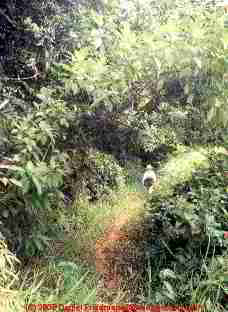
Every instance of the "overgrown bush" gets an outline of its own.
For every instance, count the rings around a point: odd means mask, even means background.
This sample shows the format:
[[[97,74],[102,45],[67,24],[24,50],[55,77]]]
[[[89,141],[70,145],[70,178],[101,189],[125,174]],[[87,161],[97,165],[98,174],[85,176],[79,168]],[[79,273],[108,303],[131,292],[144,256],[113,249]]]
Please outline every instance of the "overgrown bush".
[[[205,143],[224,140],[222,133],[226,120],[222,119],[223,124],[221,128],[217,127],[216,120],[220,122],[225,113],[226,107],[226,98],[222,90],[225,83],[223,77],[225,69],[225,55],[226,47],[223,43],[225,38],[222,13],[218,10],[207,11],[204,7],[198,8],[186,2],[188,9],[183,10],[177,3],[167,5],[162,2],[160,6],[153,8],[146,2],[139,9],[134,2],[127,10],[137,11],[136,15],[128,13],[128,20],[123,15],[124,10],[115,1],[104,7],[104,15],[84,9],[84,14],[80,16],[81,25],[86,26],[81,29],[80,47],[72,54],[72,60],[66,64],[58,65],[53,72],[58,78],[64,78],[66,90],[64,96],[71,93],[71,102],[80,110],[97,112],[79,124],[82,128],[81,134],[84,140],[97,148],[113,153],[121,162],[128,152],[136,156],[142,157],[144,161],[153,160],[159,147],[166,147],[175,148],[177,144]],[[148,17],[140,25],[136,23],[140,14]],[[78,94],[83,94],[84,101],[82,107],[78,100]],[[108,111],[121,112],[110,117]],[[148,23],[149,17],[153,19],[153,23]],[[137,112],[130,114],[131,108]],[[214,107],[219,107],[219,111]]]
[[[124,172],[115,159],[115,158],[110,155],[100,152],[94,149],[89,149],[82,159],[77,151],[74,152],[71,159],[70,163],[71,171],[71,177],[73,177],[73,182],[71,185],[71,191],[74,194],[78,194],[83,191],[88,200],[96,200],[108,195],[113,190],[117,190],[124,186],[125,180]],[[67,182],[66,185],[67,188]]]
[[[220,167],[221,155],[213,152],[208,158],[212,160],[208,168],[201,169],[196,172],[193,169],[193,175],[184,182],[178,183],[178,177],[175,185],[172,197],[170,192],[167,197],[159,197],[154,194],[148,204],[147,211],[143,225],[142,237],[146,237],[144,247],[147,252],[148,262],[145,266],[149,265],[145,294],[148,296],[141,298],[142,302],[147,303],[182,304],[198,303],[203,302],[209,310],[213,303],[218,310],[217,303],[225,304],[226,264],[224,256],[226,255],[228,246],[224,234],[227,229],[227,191],[226,189],[227,179],[224,175],[224,168]],[[161,276],[162,272],[168,270],[165,278]],[[201,298],[204,291],[204,299]]]
[[[35,254],[37,250],[41,252],[47,244],[47,239],[46,235],[48,224],[50,212],[61,204],[64,195],[60,192],[65,174],[64,170],[67,157],[66,153],[62,153],[57,150],[55,144],[61,134],[60,130],[68,127],[67,119],[72,118],[62,102],[50,102],[47,95],[42,104],[36,108],[38,109],[28,113],[24,116],[8,116],[5,129],[7,133],[11,150],[11,157],[1,162],[1,184],[4,189],[1,199],[1,220],[4,225],[7,238],[11,240],[11,247],[18,252],[24,250],[29,255]]]
[[[227,211],[226,179],[223,168],[218,168],[221,155],[213,152],[209,153],[209,164],[206,156],[194,153],[195,158],[187,151],[179,155],[180,159],[173,158],[166,165],[158,184],[146,205],[146,210],[142,210],[140,214],[141,218],[123,223],[121,230],[117,223],[117,229],[114,233],[119,239],[113,236],[113,240],[104,240],[102,250],[105,255],[103,271],[118,275],[116,282],[127,283],[131,292],[129,300],[142,304],[176,304],[180,305],[199,304],[204,304],[206,311],[214,310],[221,311],[225,307],[226,289],[226,256],[228,246],[224,234],[227,229]],[[167,184],[168,191],[159,186],[163,182]],[[180,169],[175,164],[180,166],[183,171],[180,175]],[[190,163],[186,167],[186,158]]]
[[[226,152],[223,159],[217,160],[215,155],[211,155],[210,166],[200,167],[206,158],[197,151],[191,151],[183,163],[178,153],[188,145],[209,143],[225,145],[227,121],[227,30],[224,26],[224,15],[221,9],[196,5],[194,1],[144,1],[139,5],[139,1],[95,1],[92,6],[88,1],[52,1],[8,1],[0,5],[0,20],[3,24],[0,71],[1,78],[0,129],[0,181],[1,185],[0,210],[0,232],[8,239],[10,249],[24,257],[41,255],[47,246],[51,235],[62,234],[65,230],[62,224],[55,225],[59,211],[63,211],[76,201],[78,193],[90,201],[107,198],[113,190],[121,189],[125,182],[125,176],[140,183],[140,174],[144,164],[150,162],[157,168],[162,163],[165,169],[161,174],[161,182],[148,203],[147,215],[141,225],[144,243],[140,245],[139,252],[142,256],[136,265],[146,267],[149,261],[158,271],[150,272],[146,298],[139,299],[144,303],[197,302],[198,294],[216,300],[222,304],[222,280],[217,281],[217,272],[223,274],[222,264],[218,257],[225,254],[226,242],[221,238],[227,222],[227,188],[226,183],[227,171],[219,170],[227,165]],[[208,260],[209,268],[214,254],[215,260],[215,277],[204,271],[203,262]],[[158,275],[168,267],[168,276],[178,281],[175,285]],[[169,152],[176,150],[175,160],[168,169],[165,164],[169,159]],[[137,167],[126,172],[130,159],[136,159]],[[136,225],[130,230],[136,243],[138,234]],[[201,276],[211,288],[205,288],[204,281],[197,289]],[[196,273],[195,280],[190,284],[191,275],[186,270]],[[159,285],[157,292],[150,288],[155,284]],[[192,175],[191,169],[203,169]],[[183,281],[186,285],[178,294]],[[98,213],[103,216],[102,206]],[[198,276],[198,268],[203,269]],[[169,272],[177,270],[177,275]]]

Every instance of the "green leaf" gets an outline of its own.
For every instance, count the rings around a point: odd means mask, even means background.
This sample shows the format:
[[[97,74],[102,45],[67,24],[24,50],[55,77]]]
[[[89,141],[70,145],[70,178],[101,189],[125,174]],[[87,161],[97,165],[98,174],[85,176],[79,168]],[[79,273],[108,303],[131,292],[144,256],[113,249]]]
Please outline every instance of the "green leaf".
[[[34,243],[37,248],[39,251],[43,251],[44,247],[39,239],[34,239]]]
[[[176,295],[171,284],[169,283],[170,282],[164,281],[164,285],[167,291],[165,294],[167,297],[174,301],[176,297]]]
[[[169,48],[167,48],[165,52],[166,61],[168,66],[171,67],[173,66],[176,61],[175,58],[174,53],[173,55],[173,50]]]
[[[4,169],[11,169],[9,170],[24,172],[24,169],[21,167],[8,165],[4,165],[0,164],[0,170],[1,168]]]
[[[202,67],[202,62],[200,58],[194,57],[193,59],[200,70]]]
[[[41,195],[42,193],[42,187],[40,183],[37,178],[33,175],[31,177],[34,184],[35,184],[36,188],[38,194]]]
[[[40,201],[37,197],[33,195],[31,199],[31,202],[34,209],[39,209],[40,210],[44,208]]]
[[[31,183],[29,179],[27,177],[23,177],[22,182],[23,189],[23,193],[28,193],[31,187]]]
[[[22,182],[13,178],[12,178],[8,180],[10,181],[10,182],[19,187],[23,188],[23,184],[21,183]]]
[[[69,123],[68,122],[65,118],[61,118],[60,120],[60,124],[63,126],[66,126],[68,128],[69,127]]]
[[[25,168],[26,168],[26,172],[30,175],[34,170],[34,166],[32,162],[30,161],[28,161]]]
[[[210,122],[211,122],[215,115],[215,108],[213,107],[212,106],[207,115],[207,121]]]
[[[164,85],[164,80],[160,79],[157,84],[157,91],[163,90],[162,89]]]
[[[176,279],[177,277],[172,270],[168,269],[163,269],[165,270],[160,271],[160,277],[164,279],[165,278],[171,278]]]
[[[45,246],[49,247],[49,241],[53,240],[52,239],[46,236],[40,234],[39,237],[42,241],[44,245],[47,245]]]

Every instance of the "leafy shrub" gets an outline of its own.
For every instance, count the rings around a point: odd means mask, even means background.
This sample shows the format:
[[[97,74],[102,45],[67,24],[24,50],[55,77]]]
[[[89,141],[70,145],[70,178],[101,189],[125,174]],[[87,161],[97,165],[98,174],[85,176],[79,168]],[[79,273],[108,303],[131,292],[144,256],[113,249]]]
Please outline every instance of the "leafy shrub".
[[[224,237],[224,232],[227,228],[226,197],[226,178],[219,169],[220,155],[211,150],[209,154],[194,151],[188,152],[184,151],[170,159],[163,169],[158,184],[146,204],[146,210],[142,211],[143,202],[140,201],[141,219],[132,219],[120,229],[121,220],[117,220],[117,229],[113,231],[116,236],[109,240],[101,241],[101,250],[105,255],[103,270],[107,269],[110,263],[110,270],[115,269],[120,276],[116,282],[123,280],[134,287],[129,286],[134,302],[146,304],[205,304],[209,311],[212,307],[219,310],[219,306],[225,304],[225,283],[226,273],[225,256],[227,252],[227,242]],[[112,226],[109,231],[112,233]]]
[[[13,116],[9,115],[7,118],[7,127],[11,130],[8,134],[8,138],[11,146],[11,158],[1,163],[1,181],[5,186],[6,190],[1,199],[1,216],[5,229],[6,237],[11,239],[12,248],[18,252],[24,250],[27,255],[33,255],[37,252],[42,252],[47,244],[47,239],[46,235],[50,213],[54,208],[62,203],[63,195],[60,191],[65,173],[66,154],[62,153],[57,150],[55,145],[61,129],[67,129],[69,120],[72,118],[69,112],[62,102],[53,102],[50,98],[48,91],[45,89],[38,95],[44,99],[41,104],[36,106],[37,109],[32,112],[28,112],[25,116]],[[24,239],[29,237],[29,241]]]
[[[120,165],[126,165],[132,156],[142,158],[133,175],[137,175],[144,161],[158,165],[169,149],[177,149],[176,159],[161,177],[159,185],[148,204],[147,215],[140,225],[129,229],[129,234],[137,245],[123,246],[127,251],[124,260],[138,249],[139,257],[134,265],[140,270],[149,264],[147,296],[139,300],[144,303],[188,303],[197,299],[205,293],[206,298],[222,301],[222,280],[218,280],[217,271],[223,276],[223,271],[219,255],[224,255],[227,247],[222,235],[227,223],[226,174],[221,168],[226,166],[226,156],[218,161],[212,153],[209,167],[204,155],[194,150],[182,162],[177,153],[183,144],[188,145],[194,143],[224,143],[227,123],[227,31],[224,27],[224,18],[222,10],[193,5],[191,1],[144,1],[139,6],[137,1],[128,1],[128,7],[116,0],[104,2],[96,12],[89,3],[86,8],[78,4],[72,11],[70,5],[53,1],[45,2],[34,1],[24,9],[24,2],[16,1],[0,5],[5,13],[0,16],[7,26],[3,30],[4,39],[2,63],[3,87],[2,98],[9,100],[0,104],[0,154],[10,158],[1,161],[0,183],[5,187],[0,199],[0,220],[3,234],[11,241],[12,249],[24,256],[40,255],[48,244],[50,234],[64,227],[52,226],[59,207],[65,208],[77,193],[85,194],[90,201],[109,195],[112,190],[121,189],[125,181],[125,173]],[[66,280],[65,289],[69,290],[75,281],[69,275],[76,274],[77,268],[71,264],[72,269],[66,268],[64,273]],[[92,222],[103,218],[105,209],[101,206],[93,214],[99,213],[99,218],[93,217],[91,205],[90,216],[83,214]],[[88,224],[82,218],[74,216],[73,222]],[[211,268],[213,255],[215,259],[215,271]],[[135,208],[141,210],[141,199]],[[192,176],[192,170],[202,169]],[[208,272],[204,270],[204,261],[208,266]],[[195,279],[190,283],[192,271]],[[130,200],[120,207],[127,207]],[[74,297],[70,292],[70,301]]]
[[[219,166],[221,156],[217,153],[211,151],[208,156],[210,160],[210,166],[196,170],[186,181],[178,182],[182,177],[179,175],[173,185],[174,190],[172,194],[169,192],[163,198],[156,196],[156,191],[148,204],[147,213],[144,219],[142,236],[145,237],[145,249],[147,251],[148,271],[146,275],[146,288],[143,296],[140,300],[144,303],[183,304],[198,303],[203,302],[209,310],[214,304],[218,309],[218,302],[224,304],[225,296],[224,290],[225,284],[225,261],[224,257],[227,252],[227,242],[224,237],[224,233],[227,229],[227,216],[226,209],[227,205],[226,184],[226,177],[221,173],[225,170]],[[163,278],[159,275],[166,269],[170,270],[170,276]],[[144,297],[146,293],[148,297]]]
[[[1,216],[4,226],[3,232],[7,234],[7,239],[11,238],[11,244],[13,248],[18,254],[24,252],[24,255],[30,256],[43,251],[47,245],[48,237],[44,236],[50,224],[44,223],[43,218],[44,216],[48,216],[53,208],[56,204],[56,198],[53,204],[53,195],[56,195],[60,200],[62,195],[59,191],[62,183],[62,170],[56,166],[54,158],[53,157],[48,167],[46,163],[41,163],[34,165],[31,161],[26,164],[25,168],[17,166],[0,166],[3,168],[8,168],[9,174],[3,178],[5,182],[11,185],[8,191],[6,191],[1,200],[2,204],[1,211]],[[14,197],[16,193],[17,198]]]
[[[88,304],[88,303],[92,304],[96,303],[96,285],[91,283],[91,278],[89,281],[89,271],[82,266],[75,263],[69,262],[60,262],[56,267],[57,271],[61,272],[63,275],[63,282],[64,280],[62,292],[69,301],[75,304]]]
[[[125,182],[125,178],[123,169],[119,166],[117,162],[113,156],[92,149],[88,151],[88,153],[81,163],[80,157],[78,163],[78,155],[73,156],[72,161],[71,167],[73,170],[72,174],[75,176],[75,183],[79,182],[79,187],[77,192],[85,190],[89,200],[93,200],[98,199],[105,195],[107,195],[113,190],[117,190],[123,186]],[[84,184],[84,188],[82,187]]]
[[[104,15],[95,12],[87,13],[82,21],[87,26],[84,30],[84,35],[87,44],[82,42],[82,47],[74,51],[70,64],[59,64],[58,75],[63,78],[67,92],[77,93],[83,90],[92,97],[93,101],[86,106],[88,110],[95,109],[117,111],[132,108],[133,110],[148,112],[151,116],[150,126],[146,123],[147,117],[141,115],[131,124],[132,117],[128,115],[128,123],[132,126],[141,127],[141,117],[144,123],[144,128],[141,134],[141,144],[151,151],[160,144],[175,145],[177,142],[187,144],[200,142],[211,142],[221,135],[221,131],[215,130],[218,120],[223,129],[226,123],[226,97],[224,92],[226,83],[223,77],[226,70],[226,47],[224,43],[226,36],[223,25],[223,16],[221,10],[208,10],[203,6],[195,6],[187,0],[185,9],[176,1],[167,5],[163,1],[160,6],[151,5],[147,2],[138,8],[136,2],[129,4],[127,15],[129,19],[123,18],[123,9],[115,1],[110,5],[104,6]],[[138,23],[140,13],[144,16],[140,25]],[[154,21],[149,23],[149,17]]]

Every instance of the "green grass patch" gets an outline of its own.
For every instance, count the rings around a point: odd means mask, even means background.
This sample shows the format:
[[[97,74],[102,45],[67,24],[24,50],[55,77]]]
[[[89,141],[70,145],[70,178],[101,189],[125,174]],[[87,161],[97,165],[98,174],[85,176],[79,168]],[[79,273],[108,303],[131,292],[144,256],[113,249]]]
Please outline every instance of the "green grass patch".
[[[196,150],[197,149],[191,149],[183,148],[170,156],[168,160],[165,164],[161,169],[159,173],[160,173],[160,177],[158,182],[154,189],[152,196],[156,194],[163,197],[171,196],[175,186],[178,184],[183,183],[191,179],[192,175],[200,168],[208,168],[209,164],[207,154],[208,156],[208,151],[204,149],[200,148]]]

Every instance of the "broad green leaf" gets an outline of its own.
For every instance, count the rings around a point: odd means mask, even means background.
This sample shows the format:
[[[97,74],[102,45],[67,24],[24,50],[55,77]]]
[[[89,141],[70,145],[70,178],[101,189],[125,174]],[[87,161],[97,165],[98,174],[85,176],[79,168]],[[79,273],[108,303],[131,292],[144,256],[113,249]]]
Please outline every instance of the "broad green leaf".
[[[27,173],[31,174],[34,170],[34,164],[30,161],[28,161],[25,168],[26,168]]]

